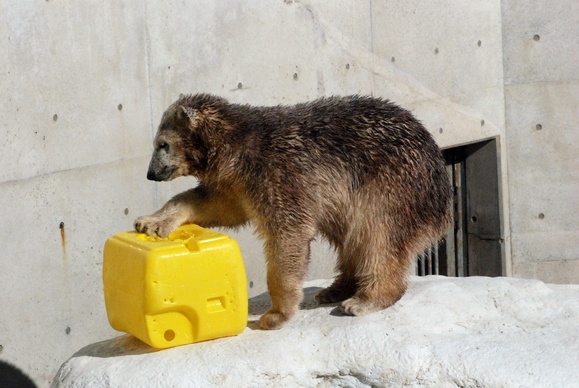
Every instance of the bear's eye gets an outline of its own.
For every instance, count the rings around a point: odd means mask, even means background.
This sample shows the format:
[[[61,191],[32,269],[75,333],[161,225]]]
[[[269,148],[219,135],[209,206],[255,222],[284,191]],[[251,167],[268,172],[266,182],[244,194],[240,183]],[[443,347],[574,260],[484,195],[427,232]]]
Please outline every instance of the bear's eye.
[[[163,141],[158,144],[158,148],[164,150],[168,150],[169,147],[168,143],[167,143]]]

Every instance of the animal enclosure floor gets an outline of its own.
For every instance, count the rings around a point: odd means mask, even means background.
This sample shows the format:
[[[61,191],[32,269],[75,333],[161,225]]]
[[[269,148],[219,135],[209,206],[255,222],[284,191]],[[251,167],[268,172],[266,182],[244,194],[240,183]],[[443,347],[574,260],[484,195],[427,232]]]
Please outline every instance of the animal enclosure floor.
[[[90,345],[82,349],[63,364],[54,381],[54,387],[168,387],[251,386],[255,387],[334,386],[362,387],[373,386],[451,387],[460,386],[480,386],[567,387],[576,386],[579,377],[579,285],[553,285],[534,280],[474,277],[470,278],[413,277],[408,291],[400,301],[389,309],[363,317],[341,316],[335,306],[316,306],[313,302],[314,293],[332,282],[328,280],[311,281],[305,285],[306,296],[303,307],[296,318],[279,331],[263,331],[258,329],[257,320],[270,304],[266,294],[251,300],[248,328],[238,336],[158,351],[127,335]]]

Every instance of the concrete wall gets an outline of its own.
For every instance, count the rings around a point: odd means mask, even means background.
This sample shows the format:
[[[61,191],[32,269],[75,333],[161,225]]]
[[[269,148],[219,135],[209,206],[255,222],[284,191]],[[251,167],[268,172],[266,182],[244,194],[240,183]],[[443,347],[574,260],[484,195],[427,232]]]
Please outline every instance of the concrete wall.
[[[383,96],[413,110],[444,148],[498,136],[500,142],[506,267],[509,275],[545,278],[551,281],[579,281],[577,238],[577,156],[573,147],[577,142],[577,44],[577,12],[568,12],[573,1],[539,2],[529,9],[520,2],[492,0],[468,4],[451,0],[423,1],[282,1],[193,1],[144,2],[133,0],[109,2],[15,1],[0,0],[0,127],[5,137],[0,154],[0,357],[22,367],[42,386],[47,386],[60,364],[82,346],[117,335],[107,324],[101,284],[102,246],[108,236],[131,228],[135,217],[154,211],[170,197],[196,183],[187,178],[159,185],[145,180],[152,138],[163,109],[182,93],[212,92],[236,102],[259,104],[295,103],[324,95],[357,93]],[[266,290],[261,244],[248,229],[231,234],[239,241],[246,264],[251,296]],[[309,277],[328,277],[332,275],[333,253],[320,242],[315,245]],[[512,260],[510,219],[512,219]]]
[[[579,1],[504,0],[502,5],[504,40],[505,101],[510,202],[513,276],[537,278],[552,282],[579,282],[579,154],[578,150],[579,136]]]

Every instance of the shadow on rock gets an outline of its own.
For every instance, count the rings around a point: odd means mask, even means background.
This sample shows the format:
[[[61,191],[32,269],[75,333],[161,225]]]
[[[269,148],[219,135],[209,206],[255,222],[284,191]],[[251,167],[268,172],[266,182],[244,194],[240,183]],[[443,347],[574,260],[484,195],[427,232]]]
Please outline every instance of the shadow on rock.
[[[78,357],[85,356],[103,358],[117,357],[129,355],[138,355],[152,353],[159,351],[160,350],[151,347],[135,337],[129,334],[89,345],[83,348],[73,355],[73,357]]]
[[[152,353],[160,351],[160,349],[156,349],[149,346],[135,337],[127,334],[112,339],[99,342],[86,346],[73,355],[73,357],[90,356],[88,357],[106,358],[117,357],[129,355],[138,355]],[[268,291],[259,295],[249,299],[248,307],[249,315],[255,315],[260,316],[270,308],[271,304],[271,300]],[[309,310],[322,307],[327,307],[333,305],[318,305],[315,299],[315,294],[324,288],[318,287],[308,287],[304,289],[304,298],[300,306],[301,310]],[[259,324],[259,320],[249,320],[247,326],[250,330],[260,330]]]
[[[269,293],[266,292],[249,299],[248,307],[249,311],[249,315],[261,315],[265,313],[271,306],[271,301]],[[304,310],[308,310],[320,307],[326,307],[332,305],[319,305],[315,300],[315,295],[324,288],[318,287],[308,287],[303,289],[304,293],[304,298],[300,305],[300,309]]]

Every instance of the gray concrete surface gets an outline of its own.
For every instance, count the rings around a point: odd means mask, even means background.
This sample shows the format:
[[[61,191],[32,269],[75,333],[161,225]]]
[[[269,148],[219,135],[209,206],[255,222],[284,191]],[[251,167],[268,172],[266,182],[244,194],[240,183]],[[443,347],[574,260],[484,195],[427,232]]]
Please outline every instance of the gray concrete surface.
[[[579,154],[577,146],[579,142],[579,2],[507,0],[502,3],[504,54],[506,134],[508,166],[508,180],[512,251],[513,276],[537,278],[551,282],[579,282],[579,276]]]
[[[0,357],[19,366],[44,387],[49,384],[60,364],[82,346],[116,335],[106,321],[101,284],[102,246],[109,235],[132,228],[134,217],[151,212],[176,193],[193,185],[195,180],[184,178],[168,184],[155,184],[144,179],[154,133],[163,109],[181,93],[212,92],[236,102],[259,104],[291,104],[324,95],[360,93],[386,97],[414,111],[444,148],[499,136],[506,267],[507,275],[537,278],[551,282],[579,282],[579,207],[578,113],[579,13],[577,1],[561,0],[458,2],[343,0],[332,2],[308,0],[244,1],[142,2],[130,0],[112,2],[0,1],[0,129],[5,136],[0,155],[0,345]],[[265,273],[260,244],[248,229],[231,233],[239,241],[244,257],[252,296],[265,291]],[[322,241],[315,245],[309,278],[327,277],[332,275],[333,255]]]

